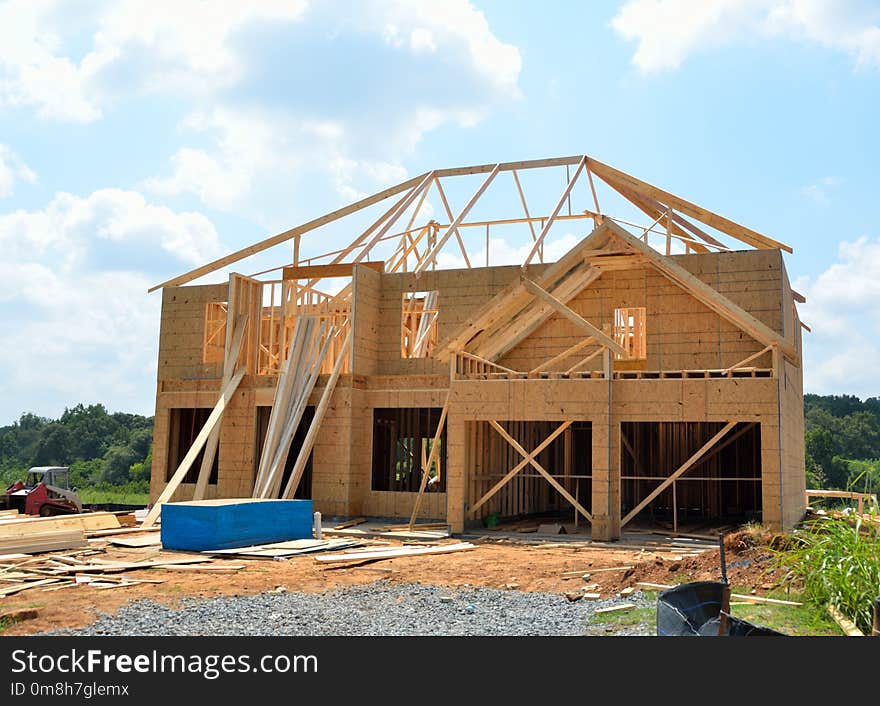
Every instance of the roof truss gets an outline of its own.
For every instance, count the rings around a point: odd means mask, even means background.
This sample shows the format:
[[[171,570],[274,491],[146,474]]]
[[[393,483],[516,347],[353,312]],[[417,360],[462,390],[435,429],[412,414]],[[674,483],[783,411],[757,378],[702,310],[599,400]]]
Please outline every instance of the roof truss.
[[[486,227],[487,239],[490,227],[513,223],[527,224],[531,235],[532,246],[522,265],[525,270],[536,258],[542,261],[544,242],[553,224],[559,221],[592,218],[597,225],[606,220],[628,223],[602,211],[595,184],[601,181],[655,221],[643,232],[644,238],[662,228],[667,242],[667,255],[672,241],[684,244],[687,252],[705,252],[711,249],[726,249],[725,245],[700,227],[699,223],[744,244],[757,248],[779,248],[791,253],[791,247],[585,155],[567,157],[499,163],[442,169],[424,173],[339,209],[241,249],[152,287],[149,292],[167,286],[182,285],[288,241],[294,240],[294,259],[284,265],[356,263],[367,260],[380,243],[396,239],[404,243],[415,232],[428,232],[427,241],[420,249],[406,245],[398,246],[404,257],[387,258],[386,268],[406,268],[407,255],[416,255],[415,275],[436,265],[438,255],[454,236],[467,266],[472,266],[461,235],[465,228]],[[345,248],[301,261],[298,254],[301,236],[395,197],[396,201],[365,231]],[[503,172],[510,171],[525,217],[468,222],[466,217]],[[543,216],[532,216],[519,175],[526,171],[559,168],[566,169],[566,183],[551,212]],[[484,174],[485,178],[466,205],[453,217],[442,182],[457,177]],[[432,188],[436,189],[448,221],[445,225],[432,220],[414,228],[427,195]],[[572,213],[571,202],[576,185],[584,176],[588,180],[591,208]],[[414,208],[405,231],[395,232],[395,227],[409,208]],[[566,203],[568,214],[561,213]]]

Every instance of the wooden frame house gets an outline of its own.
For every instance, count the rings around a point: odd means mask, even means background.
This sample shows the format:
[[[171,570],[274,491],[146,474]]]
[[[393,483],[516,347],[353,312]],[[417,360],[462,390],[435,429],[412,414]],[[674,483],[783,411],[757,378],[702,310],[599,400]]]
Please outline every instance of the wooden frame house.
[[[323,515],[442,520],[459,532],[488,519],[560,514],[590,528],[594,538],[617,538],[627,527],[759,520],[773,529],[791,528],[803,515],[805,496],[801,324],[783,260],[787,246],[585,155],[432,171],[157,285],[163,294],[151,490],[154,522],[163,501],[222,497],[310,497]],[[312,233],[372,212],[376,215],[347,248],[302,258]],[[292,244],[277,268],[249,276],[233,273],[219,284],[190,283],[274,247]],[[525,240],[521,264],[491,263],[491,235],[515,228]],[[531,215],[526,181],[541,173],[563,186],[546,214]],[[573,246],[555,261],[547,261],[551,232],[574,231]],[[476,187],[456,213],[450,208],[451,183],[470,179]],[[497,217],[478,217],[478,204],[497,210],[502,182],[516,209]],[[599,206],[618,202],[630,219]]]

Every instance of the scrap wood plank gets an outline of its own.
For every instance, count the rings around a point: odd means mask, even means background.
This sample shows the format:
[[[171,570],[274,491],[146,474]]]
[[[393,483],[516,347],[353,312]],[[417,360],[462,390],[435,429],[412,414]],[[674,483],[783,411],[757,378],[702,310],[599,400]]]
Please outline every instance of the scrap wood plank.
[[[835,606],[829,603],[827,607],[827,611],[844,633],[848,636],[853,636],[864,637],[864,635],[860,629],[850,620]]]
[[[103,563],[99,562],[56,569],[55,574],[77,573],[110,572],[157,568],[162,568],[168,566],[201,563],[212,561],[209,557],[193,557],[188,558],[161,560],[149,560],[141,562],[109,562]]]
[[[246,565],[239,564],[237,565],[212,565],[208,566],[200,565],[175,565],[163,567],[165,570],[176,571],[192,571],[213,572],[240,571],[246,569]]]
[[[152,533],[148,535],[135,537],[110,539],[110,545],[133,548],[161,545],[161,538],[158,534]]]
[[[449,523],[418,523],[413,526],[416,530],[449,530]],[[401,531],[411,531],[411,526],[408,524],[392,525],[387,525],[381,528],[384,531],[390,532]]]
[[[113,536],[125,534],[152,532],[160,531],[160,526],[151,526],[149,527],[128,527],[116,529],[99,530],[86,532],[87,538],[97,538],[107,536]]]
[[[618,605],[597,609],[594,614],[600,614],[616,612],[627,611],[634,609],[637,605],[630,603],[626,603]]]
[[[333,529],[338,530],[344,529],[358,525],[366,523],[368,518],[360,517],[356,518],[342,522],[334,526]]]
[[[346,553],[315,557],[316,562],[327,563],[335,563],[351,561],[369,561],[414,556],[449,553],[474,549],[475,545],[465,542],[455,544],[430,547],[423,547],[415,548],[403,547],[395,549],[389,549],[370,552]]]
[[[802,602],[768,598],[760,596],[731,593],[731,598],[754,604],[759,604],[778,605],[796,607],[804,606]],[[666,590],[676,587],[671,585],[646,582],[636,582],[635,586],[657,590]]]
[[[628,565],[626,566],[622,566],[602,568],[590,568],[590,573],[608,572],[617,571],[624,571],[629,570],[635,567]]]
[[[56,578],[47,578],[7,587],[0,588],[0,597],[6,597],[34,587],[43,586],[54,583],[60,580]]]

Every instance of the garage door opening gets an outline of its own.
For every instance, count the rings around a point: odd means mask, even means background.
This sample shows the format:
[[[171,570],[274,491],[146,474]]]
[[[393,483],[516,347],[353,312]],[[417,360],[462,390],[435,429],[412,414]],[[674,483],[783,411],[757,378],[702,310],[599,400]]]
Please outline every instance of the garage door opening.
[[[574,526],[588,529],[590,519],[574,506],[576,502],[589,515],[592,486],[592,431],[590,422],[570,421],[473,421],[467,423],[467,521],[473,526],[500,523],[523,522],[522,532],[542,521],[565,523],[568,532]]]
[[[761,424],[754,422],[626,422],[621,424],[621,525],[664,528],[676,531],[696,531],[700,528],[761,520]]]

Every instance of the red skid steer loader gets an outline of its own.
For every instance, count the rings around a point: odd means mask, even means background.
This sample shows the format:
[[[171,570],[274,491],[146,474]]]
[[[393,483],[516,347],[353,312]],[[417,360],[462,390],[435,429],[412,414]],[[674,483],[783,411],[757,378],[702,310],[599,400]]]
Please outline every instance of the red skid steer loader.
[[[24,482],[18,481],[6,489],[5,495],[0,495],[0,509],[17,509],[21,514],[34,515],[45,517],[56,515],[75,514],[82,512],[82,504],[75,488],[71,490],[69,486],[69,467],[47,467],[30,467]]]

